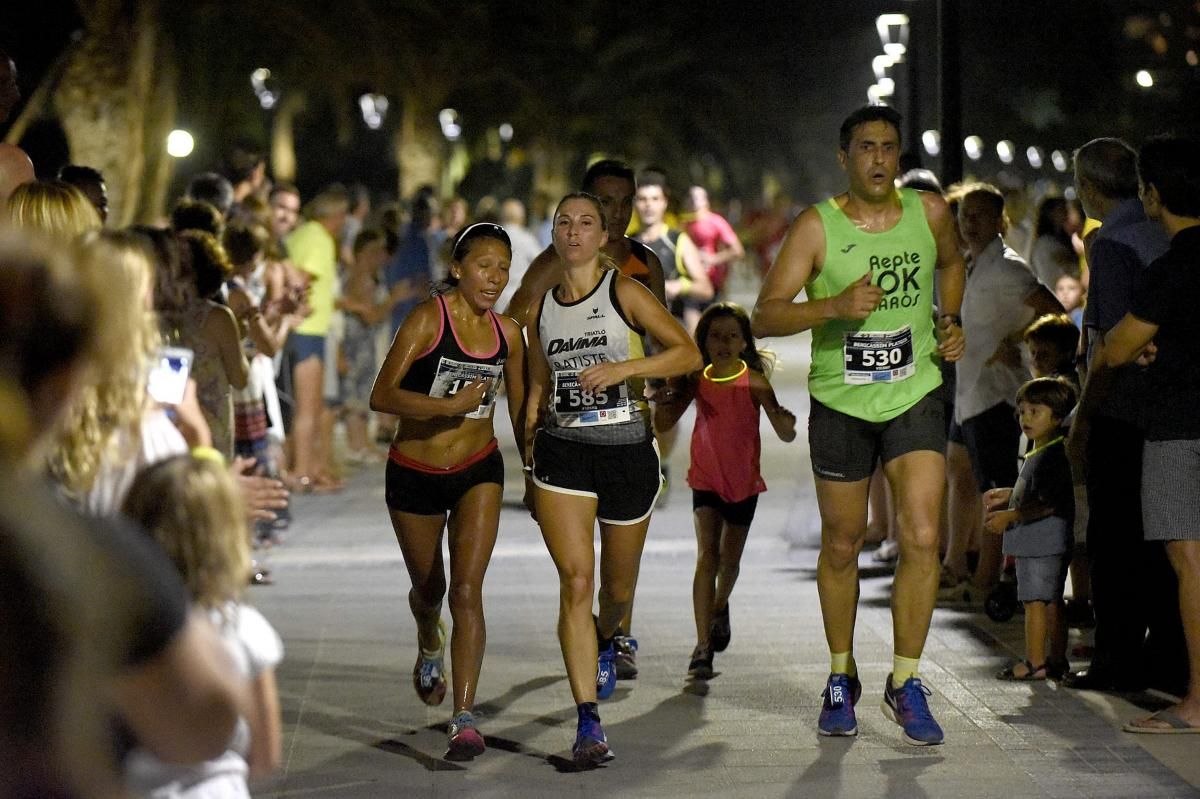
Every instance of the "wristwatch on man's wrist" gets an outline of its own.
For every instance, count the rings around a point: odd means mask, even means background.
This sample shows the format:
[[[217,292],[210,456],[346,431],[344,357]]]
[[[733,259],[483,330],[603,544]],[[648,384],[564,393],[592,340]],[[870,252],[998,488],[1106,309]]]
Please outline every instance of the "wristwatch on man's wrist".
[[[962,326],[962,320],[959,314],[944,313],[944,314],[939,315],[938,320],[948,319],[955,325],[961,328]]]

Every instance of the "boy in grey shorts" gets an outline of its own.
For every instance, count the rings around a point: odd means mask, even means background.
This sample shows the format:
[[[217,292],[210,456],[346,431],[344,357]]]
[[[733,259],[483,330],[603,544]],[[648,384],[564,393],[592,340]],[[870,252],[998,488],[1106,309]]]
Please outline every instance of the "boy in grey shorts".
[[[1003,536],[1003,553],[1016,557],[1018,598],[1025,607],[1026,658],[996,674],[1002,680],[1032,681],[1061,676],[1069,669],[1066,657],[1067,636],[1064,619],[1063,592],[1073,538],[1074,495],[1070,468],[1060,425],[1074,407],[1077,394],[1073,384],[1062,378],[1037,378],[1023,385],[1016,395],[1021,429],[1035,447],[1027,454],[1014,488],[993,488],[983,495],[987,512],[985,530]],[[1049,655],[1046,646],[1047,634],[1050,640]]]

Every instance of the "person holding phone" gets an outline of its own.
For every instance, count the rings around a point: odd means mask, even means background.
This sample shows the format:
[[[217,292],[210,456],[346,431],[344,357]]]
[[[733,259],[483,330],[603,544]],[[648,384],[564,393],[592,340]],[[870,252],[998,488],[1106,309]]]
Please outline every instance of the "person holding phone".
[[[449,594],[453,630],[451,643],[454,716],[448,731],[448,759],[468,760],[484,752],[484,743],[471,714],[486,642],[481,586],[496,540],[503,490],[504,467],[493,427],[493,409],[501,376],[506,382],[508,407],[517,441],[523,442],[521,414],[524,402],[524,341],[516,322],[492,310],[507,282],[512,253],[509,237],[501,226],[484,222],[466,227],[454,241],[446,290],[416,306],[400,326],[371,391],[370,409],[400,417],[385,473],[385,499],[412,584],[408,600],[417,626],[419,653],[412,673],[417,696],[427,705],[441,705],[446,693],[444,658],[447,634],[441,613],[448,586],[440,541],[448,528],[451,559]]]

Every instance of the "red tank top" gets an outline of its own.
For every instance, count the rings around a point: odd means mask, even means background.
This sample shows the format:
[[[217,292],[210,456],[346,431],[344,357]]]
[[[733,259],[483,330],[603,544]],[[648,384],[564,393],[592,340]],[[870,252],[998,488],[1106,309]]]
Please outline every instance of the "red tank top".
[[[751,394],[748,369],[736,378],[727,382],[715,382],[702,376],[696,390],[695,402],[697,414],[691,441],[691,461],[687,481],[693,489],[714,492],[727,502],[735,503],[767,490],[760,474],[759,410]]]

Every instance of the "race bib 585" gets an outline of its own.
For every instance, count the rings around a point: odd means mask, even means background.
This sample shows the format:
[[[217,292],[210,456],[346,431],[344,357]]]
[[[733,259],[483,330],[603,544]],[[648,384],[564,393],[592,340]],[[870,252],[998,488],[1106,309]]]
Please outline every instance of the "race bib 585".
[[[554,378],[552,405],[558,424],[563,427],[578,427],[608,424],[629,421],[630,413],[627,388],[624,383],[593,391],[584,390],[580,384],[579,371],[555,371]]]

